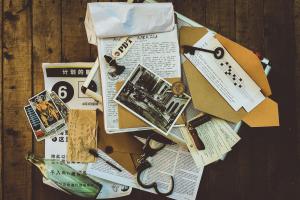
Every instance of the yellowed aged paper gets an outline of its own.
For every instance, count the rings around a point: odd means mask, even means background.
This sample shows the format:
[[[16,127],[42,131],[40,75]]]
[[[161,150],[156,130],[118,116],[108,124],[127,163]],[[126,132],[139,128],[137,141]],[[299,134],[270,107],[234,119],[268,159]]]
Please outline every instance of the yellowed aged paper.
[[[92,110],[70,110],[68,117],[68,136],[67,157],[67,161],[78,162],[95,162],[95,157],[89,153],[89,149],[93,148],[97,148],[97,139],[96,132],[97,124],[96,111]]]

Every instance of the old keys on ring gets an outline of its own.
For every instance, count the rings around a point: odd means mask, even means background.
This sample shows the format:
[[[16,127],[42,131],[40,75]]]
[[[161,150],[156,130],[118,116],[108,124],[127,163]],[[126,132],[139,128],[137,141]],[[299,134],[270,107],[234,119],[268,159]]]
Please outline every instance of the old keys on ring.
[[[190,53],[188,54],[194,55],[196,50],[209,53],[213,54],[216,59],[219,59],[223,58],[225,52],[223,48],[222,47],[218,47],[214,50],[210,50],[197,47],[196,47],[185,45],[182,46],[184,53]]]
[[[161,192],[158,188],[158,184],[155,182],[148,184],[143,183],[141,179],[141,175],[143,171],[147,169],[152,167],[151,163],[148,161],[147,160],[148,157],[154,156],[154,155],[165,147],[165,144],[157,142],[154,140],[152,135],[149,135],[147,139],[145,144],[143,147],[143,154],[139,160],[137,161],[140,163],[138,167],[137,168],[137,181],[140,186],[147,189],[154,188],[157,194],[164,195],[162,196],[167,196],[173,193],[174,187],[174,179],[172,175],[171,178],[171,187],[169,191],[164,193],[165,192]]]

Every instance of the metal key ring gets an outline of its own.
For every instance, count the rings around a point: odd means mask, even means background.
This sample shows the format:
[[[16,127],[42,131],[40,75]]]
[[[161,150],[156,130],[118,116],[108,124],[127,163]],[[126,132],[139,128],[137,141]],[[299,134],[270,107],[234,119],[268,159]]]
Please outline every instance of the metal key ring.
[[[168,192],[164,193],[159,191],[158,186],[156,182],[149,184],[144,184],[141,180],[141,175],[143,171],[153,166],[147,161],[146,161],[140,165],[143,165],[140,168],[140,169],[137,174],[137,181],[140,186],[147,189],[154,188],[154,190],[155,190],[157,194],[159,194],[163,196],[168,196],[173,193],[174,187],[174,179],[172,175],[171,178],[171,188]]]
[[[224,54],[225,53],[223,48],[222,47],[218,47],[214,50],[214,54],[213,52],[215,58],[218,59],[219,59],[223,58]]]

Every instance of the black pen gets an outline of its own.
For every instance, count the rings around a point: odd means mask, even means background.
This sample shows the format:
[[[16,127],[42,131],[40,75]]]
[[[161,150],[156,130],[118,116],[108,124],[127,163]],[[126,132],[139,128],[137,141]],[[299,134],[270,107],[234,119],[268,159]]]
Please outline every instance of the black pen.
[[[89,153],[95,156],[96,157],[100,158],[101,159],[106,163],[112,167],[120,172],[122,172],[122,170],[110,162],[101,157],[98,153],[96,149],[89,149]]]

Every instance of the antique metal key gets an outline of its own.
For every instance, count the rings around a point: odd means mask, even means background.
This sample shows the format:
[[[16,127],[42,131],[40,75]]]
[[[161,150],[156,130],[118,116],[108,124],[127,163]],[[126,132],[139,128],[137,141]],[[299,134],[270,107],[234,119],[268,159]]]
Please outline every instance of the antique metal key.
[[[192,55],[194,55],[196,50],[209,53],[213,54],[216,59],[220,59],[223,58],[224,54],[225,53],[223,48],[222,47],[218,47],[214,50],[205,49],[197,47],[190,46],[186,45],[182,45],[184,53],[188,53]]]

